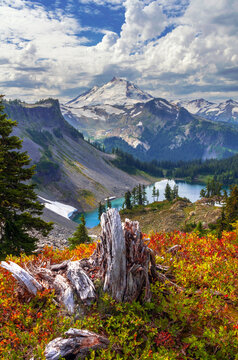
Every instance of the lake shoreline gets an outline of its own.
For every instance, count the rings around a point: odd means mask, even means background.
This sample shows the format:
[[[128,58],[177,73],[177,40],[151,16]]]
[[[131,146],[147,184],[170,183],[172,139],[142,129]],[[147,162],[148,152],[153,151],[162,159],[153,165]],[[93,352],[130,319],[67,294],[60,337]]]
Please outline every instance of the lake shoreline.
[[[195,182],[190,183],[184,180],[185,179],[180,180],[176,179],[177,180],[162,179],[146,186],[146,192],[149,203],[151,203],[154,201],[152,195],[153,185],[160,191],[159,200],[160,201],[165,199],[164,195],[164,191],[167,183],[169,183],[172,188],[176,183],[179,187],[179,197],[186,197],[192,202],[197,201],[200,197],[200,192],[204,185],[205,184],[199,184]],[[99,224],[98,213],[98,207],[92,210],[87,212],[81,212],[77,215],[70,219],[77,223],[80,223],[80,218],[83,213],[86,221],[86,225],[89,229],[93,228]],[[112,207],[119,210],[123,208],[122,207],[124,200],[124,196],[111,201]]]

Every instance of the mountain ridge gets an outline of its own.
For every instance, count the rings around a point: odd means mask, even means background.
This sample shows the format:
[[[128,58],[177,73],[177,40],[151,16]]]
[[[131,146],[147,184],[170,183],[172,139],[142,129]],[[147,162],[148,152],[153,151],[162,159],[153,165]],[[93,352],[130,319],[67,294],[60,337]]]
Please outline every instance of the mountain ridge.
[[[234,124],[238,124],[238,102],[234,100],[230,99],[224,101],[219,103],[209,102],[204,99],[195,99],[197,100],[185,101],[176,101],[175,103],[180,106],[184,107],[193,114],[201,116],[209,120],[216,122],[224,122]]]
[[[217,125],[216,121],[205,118],[199,114],[193,114],[180,104],[173,103],[163,98],[155,98],[141,90],[125,80],[115,78],[95,90],[100,96],[95,103],[95,98],[91,98],[86,104],[84,97],[77,97],[77,104],[71,102],[70,106],[61,105],[62,112],[66,120],[72,125],[81,131],[87,136],[104,142],[106,149],[110,150],[116,146],[122,147],[126,146],[128,152],[144,160],[162,159],[169,160],[190,160],[198,158],[206,159],[216,157],[221,158],[235,154],[238,150],[238,129],[232,129],[227,125]],[[126,95],[126,83],[135,89],[127,103],[123,100]],[[104,89],[108,90],[114,84],[113,96],[108,101],[108,91],[103,95]],[[200,107],[202,103],[210,107],[214,104],[200,98]],[[116,85],[123,84],[122,88]],[[123,87],[122,95],[120,92]],[[228,138],[232,139],[231,143]],[[235,140],[233,140],[235,132]]]

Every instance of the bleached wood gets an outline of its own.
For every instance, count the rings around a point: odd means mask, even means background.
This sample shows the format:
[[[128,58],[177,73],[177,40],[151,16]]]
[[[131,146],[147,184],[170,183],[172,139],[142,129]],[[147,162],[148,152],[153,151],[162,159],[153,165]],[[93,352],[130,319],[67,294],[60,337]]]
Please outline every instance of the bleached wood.
[[[101,240],[102,244],[101,248],[101,252],[103,267],[105,271],[104,280],[104,291],[110,293],[112,297],[118,301],[122,301],[124,294],[126,286],[126,248],[124,235],[120,218],[118,211],[115,209],[109,209],[107,213],[103,213],[101,217],[101,225],[102,229],[101,236]]]
[[[181,249],[182,246],[178,244],[176,245],[175,245],[168,249],[168,250],[165,252],[174,254],[180,249]]]
[[[57,275],[55,278],[53,285],[53,288],[55,288],[61,300],[67,309],[70,313],[74,313],[75,308],[74,293],[72,287],[62,275]]]
[[[66,275],[70,282],[74,287],[81,300],[86,302],[86,303],[90,304],[92,300],[94,300],[96,296],[95,292],[95,288],[93,283],[88,276],[83,270],[80,264],[80,261],[73,261],[68,264],[67,269]]]
[[[27,289],[30,294],[36,295],[38,290],[42,290],[42,285],[28,272],[15,263],[10,261],[8,263],[4,261],[1,262],[1,267],[2,267],[11,272],[13,277],[22,285]]]
[[[151,297],[149,273],[151,266],[151,251],[147,246],[148,239],[143,240],[138,221],[131,221],[127,218],[122,225],[118,211],[115,209],[111,209],[102,215],[101,221],[102,232],[100,237],[101,241],[93,255],[94,266],[100,266],[100,276],[104,284],[104,291],[108,292],[113,298],[119,301],[130,301],[137,300],[141,296],[145,288],[145,293],[144,300],[149,301]],[[156,271],[153,264],[154,273]]]
[[[72,356],[72,358],[76,359],[84,359],[88,355],[90,350],[96,350],[102,348],[106,348],[109,344],[108,339],[92,332],[86,330],[76,329],[71,328],[64,334],[64,338],[62,337],[57,338],[52,341],[46,346],[45,353],[46,360],[58,360],[59,358]]]
[[[133,221],[126,219],[123,225],[125,239],[126,243],[127,255],[127,285],[126,290],[124,296],[124,301],[128,301],[137,300],[142,294],[144,288],[145,292],[144,300],[149,301],[151,297],[149,276],[150,256],[150,251],[147,246],[147,240],[143,240],[138,221]]]
[[[56,271],[62,270],[66,268],[70,261],[68,260],[67,260],[59,264],[57,264],[51,265],[51,270]]]

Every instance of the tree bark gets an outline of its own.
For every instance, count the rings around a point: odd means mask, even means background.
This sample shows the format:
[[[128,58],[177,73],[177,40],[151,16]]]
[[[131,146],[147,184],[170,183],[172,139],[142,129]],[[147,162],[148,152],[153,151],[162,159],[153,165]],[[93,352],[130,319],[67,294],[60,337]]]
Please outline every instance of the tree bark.
[[[144,300],[149,301],[151,296],[150,289],[150,280],[153,276],[150,266],[155,267],[152,263],[152,250],[147,247],[147,240],[143,240],[138,221],[131,221],[127,218],[122,225],[118,211],[115,209],[110,209],[105,213],[101,215],[101,225],[102,229],[99,243],[93,256],[95,265],[99,266],[100,270],[100,278],[103,283],[103,289],[118,301],[130,301],[137,300],[145,290]]]
[[[101,225],[102,229],[101,234],[101,243],[99,246],[101,254],[99,255],[100,261],[101,272],[103,279],[104,283],[103,290],[109,293],[114,299],[122,302],[126,286],[126,245],[121,222],[119,214],[117,210],[113,209],[109,209],[107,213],[103,213],[101,217]]]

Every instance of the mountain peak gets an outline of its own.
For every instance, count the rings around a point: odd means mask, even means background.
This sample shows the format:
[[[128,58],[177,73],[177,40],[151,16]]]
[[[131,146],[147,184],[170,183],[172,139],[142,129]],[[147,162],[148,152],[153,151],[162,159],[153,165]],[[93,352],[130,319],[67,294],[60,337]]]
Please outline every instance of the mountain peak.
[[[116,82],[121,81],[124,82],[122,81],[127,82],[127,80],[122,78],[116,77],[114,76],[110,82]]]
[[[102,87],[95,86],[90,90],[79,96],[67,103],[72,106],[77,104],[77,107],[89,106],[100,105],[119,105],[117,106],[132,105],[141,102],[146,102],[154,98],[153,97],[140,89],[134,84],[126,80],[121,78],[113,77],[112,80],[101,86]]]
[[[230,99],[226,100],[226,103],[229,104],[237,104],[237,102],[236,101],[232,99]]]

